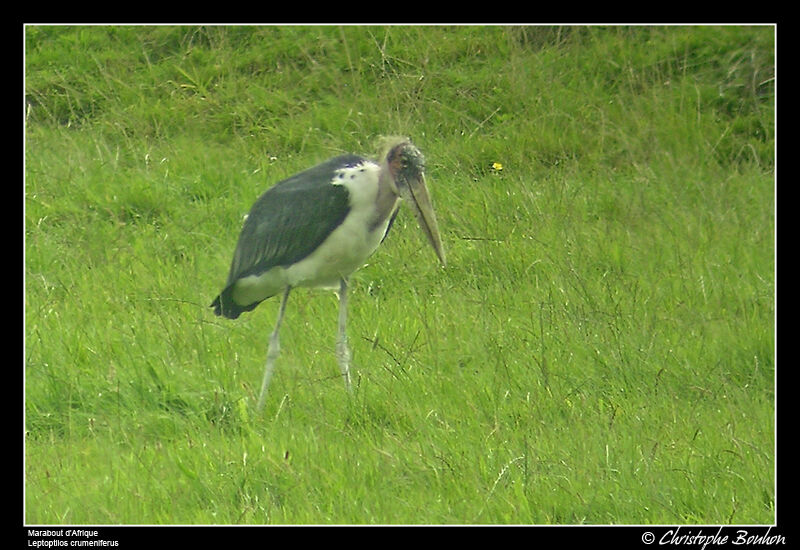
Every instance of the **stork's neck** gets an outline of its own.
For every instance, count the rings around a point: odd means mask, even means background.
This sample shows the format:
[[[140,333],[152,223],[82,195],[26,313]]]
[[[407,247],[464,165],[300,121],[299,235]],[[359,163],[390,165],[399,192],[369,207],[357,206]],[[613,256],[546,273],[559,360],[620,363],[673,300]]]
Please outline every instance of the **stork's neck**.
[[[378,193],[376,197],[375,216],[370,226],[370,230],[383,225],[396,209],[399,198],[392,177],[387,170],[382,170],[379,177],[378,186]]]

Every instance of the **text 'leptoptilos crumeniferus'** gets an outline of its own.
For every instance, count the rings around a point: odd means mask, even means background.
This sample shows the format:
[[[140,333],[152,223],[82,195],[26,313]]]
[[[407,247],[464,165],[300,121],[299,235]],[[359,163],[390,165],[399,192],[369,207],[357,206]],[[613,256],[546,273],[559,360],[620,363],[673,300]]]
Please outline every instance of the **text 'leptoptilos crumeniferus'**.
[[[445,256],[424,175],[424,156],[407,138],[394,138],[387,141],[380,159],[376,162],[356,155],[338,156],[277,183],[258,198],[248,214],[239,237],[225,288],[211,304],[216,314],[235,320],[242,312],[250,311],[267,298],[282,293],[277,321],[270,337],[265,368],[257,408],[262,409],[279,350],[279,331],[291,288],[300,287],[338,288],[339,310],[336,355],[346,386],[350,389],[350,353],[346,336],[346,316],[348,276],[362,266],[386,236],[398,211],[400,198],[409,206],[441,263],[445,266]]]

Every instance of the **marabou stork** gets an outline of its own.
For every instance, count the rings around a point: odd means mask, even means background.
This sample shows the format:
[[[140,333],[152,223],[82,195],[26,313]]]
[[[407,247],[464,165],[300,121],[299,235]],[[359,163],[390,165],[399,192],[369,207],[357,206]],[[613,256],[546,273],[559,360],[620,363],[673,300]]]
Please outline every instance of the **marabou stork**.
[[[279,349],[279,332],[290,290],[296,287],[338,288],[339,308],[336,355],[346,387],[350,389],[350,355],[346,335],[346,317],[348,277],[363,265],[387,235],[398,211],[400,199],[409,205],[441,264],[445,266],[445,256],[424,176],[424,156],[407,138],[387,139],[379,162],[354,155],[338,156],[277,183],[258,198],[248,214],[239,237],[225,288],[212,303],[215,314],[234,320],[243,312],[250,311],[267,298],[282,293],[277,321],[269,340],[266,362],[257,409],[262,410]]]

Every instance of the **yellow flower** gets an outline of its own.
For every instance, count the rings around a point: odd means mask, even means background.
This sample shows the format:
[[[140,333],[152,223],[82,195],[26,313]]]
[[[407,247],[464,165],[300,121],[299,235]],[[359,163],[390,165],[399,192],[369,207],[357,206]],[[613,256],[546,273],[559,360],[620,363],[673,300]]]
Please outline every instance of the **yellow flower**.
[[[498,162],[494,162],[491,166],[491,167],[495,172],[499,172],[503,170],[503,166],[502,164]]]

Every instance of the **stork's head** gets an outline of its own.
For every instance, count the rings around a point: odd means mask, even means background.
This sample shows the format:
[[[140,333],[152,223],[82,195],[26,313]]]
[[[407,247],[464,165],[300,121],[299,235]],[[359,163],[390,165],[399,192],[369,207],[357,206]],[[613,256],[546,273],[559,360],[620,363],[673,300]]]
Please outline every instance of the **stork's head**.
[[[425,162],[422,153],[407,139],[395,138],[387,141],[385,151],[382,162],[387,166],[392,178],[396,192],[412,210],[420,227],[434,250],[442,265],[446,265],[445,256],[436,219],[427,188],[424,174]]]

